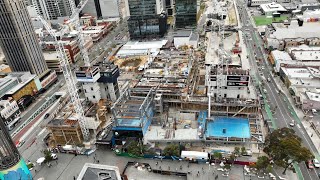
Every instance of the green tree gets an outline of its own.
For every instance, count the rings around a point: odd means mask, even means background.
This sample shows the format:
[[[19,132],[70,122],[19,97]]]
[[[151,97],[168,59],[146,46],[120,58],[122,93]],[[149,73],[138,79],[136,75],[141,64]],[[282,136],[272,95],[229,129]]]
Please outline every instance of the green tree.
[[[135,156],[141,156],[143,152],[143,148],[141,147],[140,143],[136,141],[133,141],[128,145],[127,149],[129,154],[131,154]]]
[[[237,156],[241,155],[240,154],[240,148],[239,147],[235,147],[233,153]]]
[[[269,158],[266,156],[261,156],[259,157],[258,158],[256,164],[256,168],[259,170],[266,170],[267,166],[268,168],[269,162]]]
[[[231,154],[229,158],[230,163],[233,164],[236,158],[237,157],[233,154]]]
[[[45,150],[43,151],[45,160],[44,162],[46,163],[49,162],[53,160],[51,151],[47,150]]]
[[[305,147],[302,146],[301,142],[301,138],[296,135],[294,130],[289,128],[282,128],[274,131],[266,137],[264,152],[266,152],[273,160],[275,164],[279,166],[284,168],[283,174],[285,174],[286,170],[295,162],[299,163],[300,162],[309,160],[314,158],[314,157],[310,151],[310,150]]]
[[[269,164],[266,169],[267,172],[270,173],[271,173],[272,169],[272,166]]]
[[[163,155],[168,156],[180,156],[180,151],[179,144],[170,144],[166,146],[163,152]]]
[[[214,152],[213,156],[215,160],[215,164],[216,162],[216,160],[221,160],[222,158],[222,154],[219,152]]]
[[[241,155],[245,155],[246,153],[246,148],[245,147],[241,147]]]
[[[231,169],[231,165],[229,164],[225,164],[224,168],[225,166],[225,168],[230,170]]]

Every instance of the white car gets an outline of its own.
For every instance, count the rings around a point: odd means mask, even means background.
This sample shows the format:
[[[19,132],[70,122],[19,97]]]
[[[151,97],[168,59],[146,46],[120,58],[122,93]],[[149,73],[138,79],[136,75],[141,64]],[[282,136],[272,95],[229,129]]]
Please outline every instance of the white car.
[[[320,164],[318,160],[317,159],[313,159],[313,163],[316,168],[320,168]]]
[[[288,124],[292,127],[296,126],[295,125],[295,121],[293,120]]]

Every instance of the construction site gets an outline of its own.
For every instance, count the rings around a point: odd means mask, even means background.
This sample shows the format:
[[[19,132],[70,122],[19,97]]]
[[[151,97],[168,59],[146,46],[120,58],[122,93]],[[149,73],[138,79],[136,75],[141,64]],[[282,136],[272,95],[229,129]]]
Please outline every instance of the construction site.
[[[166,40],[147,42],[130,41],[120,48],[114,56],[112,63],[103,62],[97,65],[82,67],[76,72],[76,80],[81,84],[83,92],[81,103],[84,118],[78,117],[79,108],[68,103],[55,118],[46,125],[51,132],[55,144],[79,144],[84,141],[90,141],[101,144],[123,145],[127,138],[141,138],[145,144],[165,144],[171,142],[183,143],[195,146],[222,144],[259,144],[264,142],[262,129],[263,125],[261,117],[259,99],[251,80],[250,68],[248,60],[241,50],[239,34],[235,29],[237,24],[234,16],[235,12],[232,8],[228,13],[221,12],[211,19],[212,23],[206,27],[212,30],[206,33],[199,41],[204,44],[205,51],[187,44],[179,47],[174,46],[174,42],[170,42]],[[234,6],[227,3],[224,7]],[[225,23],[229,27],[228,32]]]
[[[79,122],[79,116],[75,112],[74,105],[70,101],[70,97],[66,95],[60,99],[59,104],[55,110],[51,115],[53,118],[46,123],[46,128],[50,131],[51,136],[48,140],[49,147],[55,147],[58,145],[81,145],[84,139]],[[106,124],[110,123],[110,119],[107,118],[106,114],[107,112],[106,101],[102,100],[94,104],[89,102],[82,99],[81,104],[84,110],[85,122],[88,129],[91,135],[90,140],[95,139],[94,135],[98,132],[102,130],[106,125]]]
[[[203,52],[191,46],[186,45],[178,48],[166,44],[161,47],[159,51],[155,51],[148,60],[148,66],[141,71],[134,69],[131,73],[140,74],[131,81],[129,86],[131,95],[135,97],[145,97],[150,94],[150,89],[154,97],[154,115],[151,119],[151,123],[147,131],[142,134],[144,143],[158,144],[171,142],[188,143],[201,146],[203,143],[256,144],[264,143],[263,130],[263,124],[260,112],[260,102],[255,88],[251,82],[250,67],[248,60],[242,51],[239,34],[235,29],[237,24],[235,12],[233,3],[226,2],[221,9],[229,10],[224,12],[219,12],[211,19],[212,23],[208,28],[212,30],[206,33],[204,40],[206,50],[205,57]],[[131,59],[140,58],[137,55],[131,54],[125,57],[131,62]],[[130,66],[126,67],[121,59],[122,65],[120,69],[127,72]],[[134,107],[126,106],[128,112],[134,111]],[[162,109],[156,108],[160,106],[162,103]],[[125,82],[129,79],[123,79]]]

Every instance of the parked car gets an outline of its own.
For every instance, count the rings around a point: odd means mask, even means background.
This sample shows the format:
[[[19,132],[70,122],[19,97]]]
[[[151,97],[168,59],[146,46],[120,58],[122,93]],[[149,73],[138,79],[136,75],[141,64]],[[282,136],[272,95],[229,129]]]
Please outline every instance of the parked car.
[[[306,165],[308,169],[314,169],[314,166],[311,160],[307,160],[309,161],[306,161]]]
[[[19,142],[16,147],[19,148],[25,143],[25,140],[23,140]]]
[[[44,119],[47,119],[50,115],[48,112],[46,115],[45,113]]]
[[[318,160],[317,159],[313,159],[313,161],[314,167],[319,168],[320,168],[320,164]]]
[[[270,82],[271,80],[270,76],[269,78],[268,76],[267,81]]]

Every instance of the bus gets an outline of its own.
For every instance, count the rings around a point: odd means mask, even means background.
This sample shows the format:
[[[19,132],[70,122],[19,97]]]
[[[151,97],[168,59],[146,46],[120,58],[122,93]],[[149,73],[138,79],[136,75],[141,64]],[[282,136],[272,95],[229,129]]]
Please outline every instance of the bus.
[[[8,130],[10,131],[20,122],[21,118],[20,116],[18,117],[17,117],[7,125]]]

